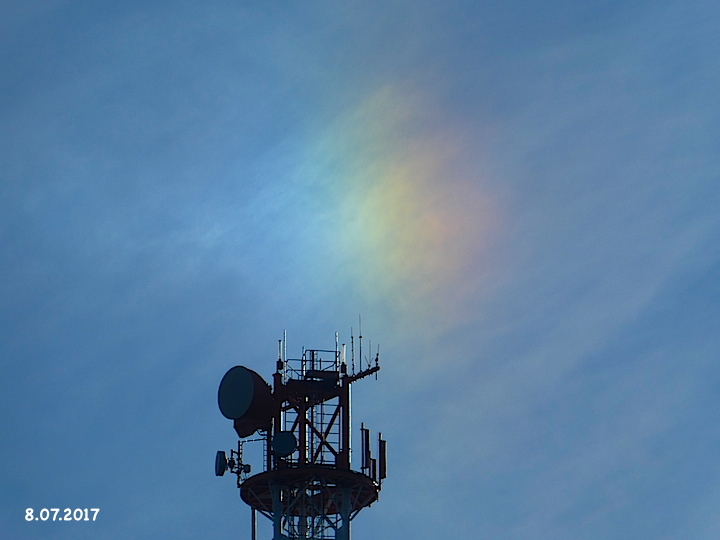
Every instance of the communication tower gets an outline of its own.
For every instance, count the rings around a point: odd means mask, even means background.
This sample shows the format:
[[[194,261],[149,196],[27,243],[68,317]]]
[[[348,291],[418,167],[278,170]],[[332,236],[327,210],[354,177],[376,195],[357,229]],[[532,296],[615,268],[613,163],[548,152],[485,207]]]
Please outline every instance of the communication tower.
[[[300,359],[287,359],[285,335],[279,342],[278,358],[272,386],[266,383],[259,374],[243,366],[232,367],[223,377],[218,390],[218,402],[221,413],[232,421],[239,439],[237,450],[231,450],[229,459],[223,450],[216,453],[215,474],[221,476],[228,470],[236,475],[241,498],[252,508],[252,539],[256,539],[256,513],[260,512],[273,522],[273,540],[350,540],[350,522],[360,511],[377,500],[386,472],[386,441],[378,434],[378,458],[371,456],[370,430],[361,424],[360,471],[353,470],[351,460],[351,384],[379,371],[379,351],[371,361],[362,359],[362,336],[360,336],[359,369],[355,371],[354,339],[351,334],[351,364],[349,369],[346,357],[346,344],[339,348],[336,332],[334,350],[304,350]],[[263,442],[263,472],[250,476],[251,466],[243,462],[243,444],[252,441]]]

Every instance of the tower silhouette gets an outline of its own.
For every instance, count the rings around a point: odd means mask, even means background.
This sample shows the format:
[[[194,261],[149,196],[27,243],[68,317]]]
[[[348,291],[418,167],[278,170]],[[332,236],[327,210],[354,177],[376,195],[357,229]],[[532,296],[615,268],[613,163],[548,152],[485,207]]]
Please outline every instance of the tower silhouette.
[[[232,450],[229,459],[223,450],[216,453],[215,474],[221,477],[228,469],[236,475],[241,498],[252,508],[254,540],[256,533],[256,511],[269,518],[273,524],[273,540],[350,540],[350,523],[360,511],[377,500],[386,472],[386,441],[378,434],[378,458],[372,456],[369,429],[361,425],[360,471],[353,470],[351,460],[351,384],[379,371],[379,351],[372,361],[362,360],[362,335],[359,339],[360,347],[359,370],[355,371],[354,340],[351,336],[352,356],[350,370],[346,360],[346,345],[338,348],[337,333],[335,350],[304,349],[300,359],[287,359],[285,338],[279,342],[279,349],[272,387],[257,373],[243,366],[234,366],[223,377],[218,392],[218,404],[223,415],[231,420],[240,439],[237,450]],[[262,441],[264,471],[250,476],[251,467],[243,462],[243,444],[250,441]],[[257,438],[247,439],[257,433]]]

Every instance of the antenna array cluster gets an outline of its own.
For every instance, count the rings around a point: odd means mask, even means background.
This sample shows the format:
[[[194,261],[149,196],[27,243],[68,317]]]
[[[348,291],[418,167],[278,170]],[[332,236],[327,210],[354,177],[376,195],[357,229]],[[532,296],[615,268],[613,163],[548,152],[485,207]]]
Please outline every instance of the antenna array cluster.
[[[372,361],[362,357],[362,334],[358,338],[359,370],[355,369],[354,337],[351,329],[351,348],[350,369],[346,357],[346,345],[339,346],[337,332],[335,336],[335,350],[303,349],[301,358],[287,359],[285,334],[280,342],[272,387],[255,372],[243,366],[234,366],[223,377],[218,392],[218,404],[223,415],[232,421],[240,440],[228,459],[222,450],[216,456],[215,471],[219,477],[228,470],[237,475],[241,498],[253,509],[253,540],[255,536],[255,516],[258,511],[273,522],[273,540],[350,540],[350,521],[361,511],[377,500],[387,470],[386,441],[378,434],[378,458],[373,458],[370,446],[370,430],[361,424],[361,465],[359,471],[353,470],[351,460],[351,384],[379,371],[379,349]],[[249,477],[250,465],[243,463],[243,443],[263,440],[264,454],[264,471]],[[246,439],[258,432],[260,438]]]

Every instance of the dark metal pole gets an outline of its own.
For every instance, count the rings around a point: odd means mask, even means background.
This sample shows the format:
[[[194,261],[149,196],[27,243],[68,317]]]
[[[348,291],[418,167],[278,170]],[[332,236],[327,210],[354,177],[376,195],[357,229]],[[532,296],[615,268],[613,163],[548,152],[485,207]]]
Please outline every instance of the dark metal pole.
[[[342,416],[340,420],[341,432],[341,447],[337,462],[339,467],[346,469],[350,469],[350,443],[351,439],[350,396],[350,384],[348,378],[347,373],[343,373],[341,380],[342,386],[339,393],[340,395],[339,404]],[[343,366],[346,372],[345,363]]]

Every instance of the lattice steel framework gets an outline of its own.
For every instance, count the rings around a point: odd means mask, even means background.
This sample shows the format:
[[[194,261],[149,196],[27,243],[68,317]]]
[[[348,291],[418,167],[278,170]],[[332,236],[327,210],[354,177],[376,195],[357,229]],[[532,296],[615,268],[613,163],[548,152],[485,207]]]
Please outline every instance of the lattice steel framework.
[[[376,501],[386,472],[385,441],[379,436],[379,459],[371,458],[368,430],[362,427],[361,471],[351,470],[351,442],[350,387],[353,382],[379,371],[379,354],[374,357],[374,365],[368,363],[356,373],[349,373],[345,357],[345,346],[339,351],[336,338],[336,350],[304,350],[300,359],[285,359],[284,339],[281,343],[276,372],[273,376],[271,426],[260,431],[264,440],[265,471],[247,478],[237,471],[241,498],[255,510],[273,521],[273,540],[350,540],[350,522],[361,510]]]

